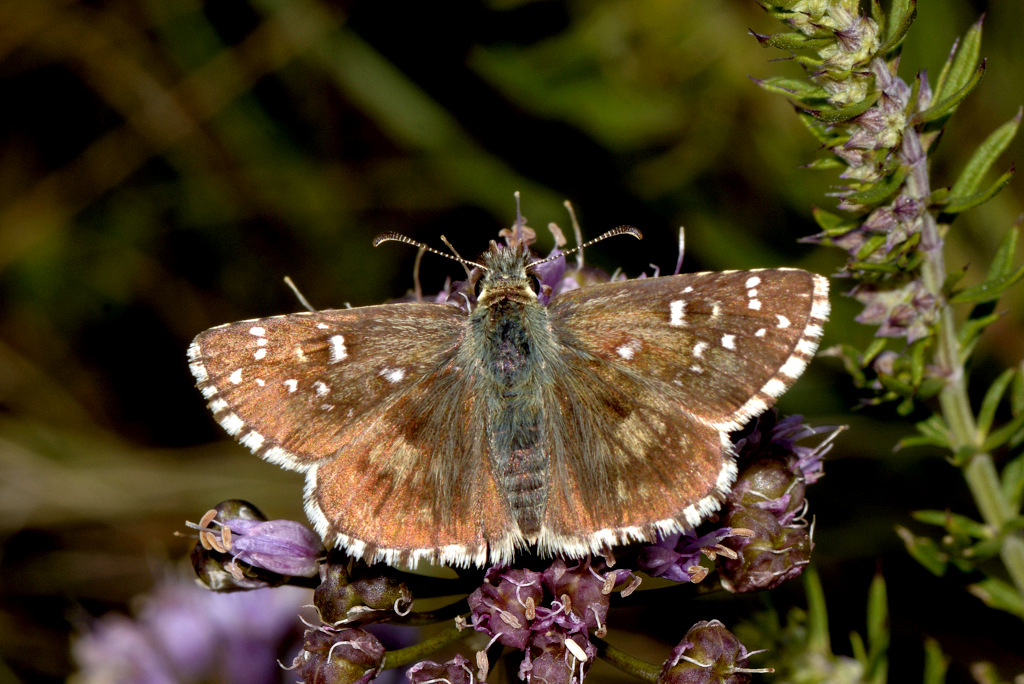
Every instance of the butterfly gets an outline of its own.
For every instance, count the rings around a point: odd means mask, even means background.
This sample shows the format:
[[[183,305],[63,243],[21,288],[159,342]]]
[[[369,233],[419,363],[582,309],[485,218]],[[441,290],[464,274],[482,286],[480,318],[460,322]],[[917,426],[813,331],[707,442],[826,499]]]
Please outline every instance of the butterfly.
[[[337,310],[308,311],[222,325],[198,334],[188,351],[190,368],[217,421],[233,438],[267,461],[305,473],[305,510],[324,542],[368,561],[412,566],[422,560],[457,566],[505,564],[530,548],[542,556],[580,557],[633,541],[649,541],[694,527],[717,509],[737,475],[729,434],[768,408],[800,376],[815,353],[829,312],[828,280],[798,268],[707,272],[591,284],[552,295],[541,281],[543,266],[559,256],[537,260],[519,232],[475,262],[454,258],[474,267],[467,285],[453,297],[458,305],[417,301]],[[602,236],[640,233],[625,225]],[[414,241],[387,233],[376,240]]]

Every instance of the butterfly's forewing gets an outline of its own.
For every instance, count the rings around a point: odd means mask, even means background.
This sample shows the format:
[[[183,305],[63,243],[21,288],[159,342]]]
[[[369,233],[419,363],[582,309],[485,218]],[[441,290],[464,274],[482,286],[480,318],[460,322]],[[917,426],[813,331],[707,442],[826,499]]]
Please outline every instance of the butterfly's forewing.
[[[190,366],[218,422],[236,439],[266,460],[307,473],[306,510],[321,536],[367,558],[412,562],[419,556],[461,559],[480,554],[487,538],[503,539],[514,526],[487,470],[484,436],[468,427],[483,422],[474,412],[473,384],[453,360],[465,332],[465,314],[455,307],[411,303],[299,314],[247,321],[214,328],[199,335],[189,349]]]
[[[571,291],[554,298],[547,312],[561,349],[559,376],[571,380],[561,383],[549,403],[561,405],[568,420],[555,423],[551,438],[553,481],[558,489],[549,502],[547,529],[553,538],[579,531],[572,512],[581,509],[596,521],[611,521],[610,529],[589,539],[592,545],[602,538],[650,537],[652,527],[665,531],[691,526],[715,506],[733,480],[734,470],[724,435],[765,410],[799,377],[816,350],[829,309],[827,279],[798,269],[701,273],[603,284]]]

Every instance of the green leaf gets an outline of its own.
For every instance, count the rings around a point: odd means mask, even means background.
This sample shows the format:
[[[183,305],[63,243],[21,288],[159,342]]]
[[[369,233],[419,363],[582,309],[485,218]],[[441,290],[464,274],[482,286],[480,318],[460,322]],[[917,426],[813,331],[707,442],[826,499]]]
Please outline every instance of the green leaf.
[[[1015,136],[1020,124],[1024,108],[1019,108],[1017,114],[1009,121],[998,128],[990,134],[974,153],[950,191],[951,198],[962,198],[976,193],[982,179],[996,160],[1008,146]],[[954,203],[958,200],[950,199],[949,203]]]
[[[1015,435],[1020,429],[1024,428],[1024,413],[1016,416],[1011,420],[996,430],[992,431],[983,442],[982,447],[982,451],[993,451],[1007,444]]]
[[[1016,247],[1019,235],[1016,227],[1008,230],[1001,241],[988,272],[986,280],[992,281],[1002,277],[1009,276],[1012,272]]]
[[[949,659],[945,657],[938,642],[929,637],[925,639],[924,647],[925,649],[925,663],[922,684],[945,684],[946,672],[948,668]]]
[[[966,362],[969,357],[975,343],[977,339],[987,326],[993,323],[1001,318],[1003,314],[997,312],[977,318],[972,318],[965,322],[958,334],[959,345],[961,349],[961,363]]]
[[[943,418],[938,414],[933,414],[928,418],[917,423],[915,427],[922,436],[929,439],[931,444],[947,449],[952,448],[952,432]]]
[[[810,49],[817,50],[836,43],[837,39],[833,36],[812,37],[798,32],[794,32],[770,34],[759,34],[749,30],[750,35],[754,36],[762,47],[771,47],[789,51],[790,50]]]
[[[1018,415],[1024,412],[1024,360],[1019,365],[1019,371],[1015,378],[1012,388],[1011,395],[1011,410],[1014,415]]]
[[[878,49],[877,54],[886,56],[894,50],[901,44],[916,16],[916,0],[898,0],[892,5],[885,42]]]
[[[1004,371],[992,384],[987,391],[981,405],[977,421],[978,432],[982,435],[987,435],[990,429],[998,407],[1015,374],[1015,369],[1010,368]]]
[[[927,109],[914,115],[910,121],[911,125],[917,126],[938,120],[951,115],[959,105],[973,90],[978,84],[983,76],[986,69],[986,64],[984,60],[975,71],[970,79],[960,88],[947,97],[938,101]]]
[[[1024,276],[1024,264],[1019,269],[994,281],[990,281],[974,286],[966,288],[958,292],[948,300],[952,303],[973,302],[977,303],[997,300],[1001,294]]]
[[[962,268],[948,273],[943,283],[942,290],[947,296],[952,293],[957,285],[967,273],[967,268],[966,266]]]
[[[895,171],[885,178],[871,185],[865,189],[843,194],[843,199],[850,203],[873,205],[878,204],[897,192],[907,175],[907,169],[901,165]]]
[[[940,75],[933,95],[936,100],[943,98],[948,94],[960,89],[969,81],[971,72],[975,70],[979,58],[982,28],[982,22],[980,18],[968,31],[962,40],[958,40],[954,45]]]
[[[856,117],[863,113],[873,105],[877,100],[880,94],[876,92],[864,100],[846,106],[841,108],[808,108],[808,111],[819,120],[831,124],[847,121]]]
[[[985,203],[1001,191],[1012,179],[1015,173],[1015,166],[1011,165],[1010,169],[999,177],[987,189],[971,195],[955,197],[949,196],[946,203],[940,207],[941,213],[947,216],[953,216]]]
[[[1001,488],[1005,499],[1012,510],[1020,510],[1024,502],[1024,453],[1005,465],[1001,474]]]
[[[990,607],[1005,611],[1024,619],[1024,600],[1011,584],[998,579],[990,577],[982,581],[968,586],[968,590]]]
[[[948,556],[940,550],[932,539],[924,537],[917,537],[906,528],[897,525],[896,531],[903,541],[908,553],[931,573],[937,576],[944,576],[948,563]]]
[[[811,99],[825,100],[828,95],[826,90],[806,80],[781,77],[771,77],[766,79],[752,79],[755,84],[770,92],[802,100]]]
[[[831,157],[829,158],[820,158],[806,164],[802,165],[802,168],[813,170],[828,170],[845,169],[848,165],[837,159],[839,158]]]
[[[993,537],[990,529],[983,524],[963,515],[946,510],[922,510],[912,512],[912,517],[918,521],[944,528],[951,534],[964,538],[968,537],[976,539],[987,539]]]
[[[867,639],[869,648],[868,655],[868,673],[869,681],[885,681],[884,674],[887,669],[887,660],[886,656],[889,644],[887,593],[884,579],[881,574],[876,574],[871,584],[867,607]]]
[[[807,650],[812,653],[831,654],[831,646],[828,622],[828,615],[824,592],[819,576],[814,568],[810,567],[804,574],[808,606],[807,639]]]

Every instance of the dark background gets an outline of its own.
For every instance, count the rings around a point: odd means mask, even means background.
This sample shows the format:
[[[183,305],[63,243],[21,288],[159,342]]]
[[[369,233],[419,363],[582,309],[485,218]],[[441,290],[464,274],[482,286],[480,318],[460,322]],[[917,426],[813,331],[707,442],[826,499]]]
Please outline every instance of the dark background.
[[[415,249],[395,244],[371,248],[374,235],[391,229],[439,247],[442,233],[470,259],[515,218],[514,190],[522,191],[523,212],[549,250],[547,223],[572,231],[562,201],[570,199],[589,238],[625,222],[645,232],[642,243],[621,237],[587,250],[588,262],[636,275],[653,264],[672,270],[678,226],[687,228],[686,271],[783,265],[831,273],[839,255],[795,242],[815,230],[809,209],[835,203],[825,195],[836,176],[798,168],[819,153],[785,100],[762,91],[748,78],[799,73],[746,34],[781,30],[752,0],[499,0],[449,3],[291,0],[31,0],[0,1],[0,681],[59,681],[71,670],[67,639],[83,617],[122,607],[186,554],[191,542],[171,535],[222,498],[256,500],[271,516],[301,519],[301,478],[260,461],[225,437],[195,391],[183,353],[194,334],[214,324],[300,309],[281,279],[288,274],[319,309],[377,303],[410,289]],[[920,507],[975,512],[957,472],[934,453],[891,449],[910,427],[885,409],[850,411],[858,398],[835,362],[818,360],[780,405],[818,424],[850,423],[810,497],[817,520],[815,562],[824,577],[836,651],[849,653],[846,634],[863,628],[867,586],[878,568],[888,580],[893,636],[891,681],[920,681],[922,636],[935,636],[955,661],[950,681],[967,681],[966,664],[983,657],[998,662],[1007,678],[1023,668],[1020,621],[987,610],[963,591],[966,577],[934,578],[906,557],[892,528]],[[1024,16],[1020,0],[927,0],[907,41],[900,74],[910,83],[919,67],[936,76],[954,39],[986,12],[987,77],[954,119],[933,164],[934,185],[950,184],[976,145],[1024,101],[1019,38]],[[951,269],[970,262],[975,279],[1022,208],[1019,180],[996,199],[957,222],[946,252]],[[1007,314],[978,350],[977,384],[1020,360],[1023,318],[1019,291],[1001,303]],[[824,344],[867,341],[872,331],[851,322],[858,310],[834,281],[833,315]],[[437,292],[458,265],[428,256],[421,277],[426,292]],[[780,609],[804,601],[799,582],[774,597]],[[1019,139],[999,165],[1024,158]],[[695,612],[679,624],[713,617]]]

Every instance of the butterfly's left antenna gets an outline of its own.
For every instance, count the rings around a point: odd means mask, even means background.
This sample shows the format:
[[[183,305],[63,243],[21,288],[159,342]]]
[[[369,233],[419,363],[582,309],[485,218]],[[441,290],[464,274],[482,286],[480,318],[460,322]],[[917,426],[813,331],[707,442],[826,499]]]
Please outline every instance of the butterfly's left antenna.
[[[574,248],[546,258],[541,260],[531,262],[530,266],[535,266],[564,257],[607,238],[623,234],[628,234],[642,240],[642,233],[636,228],[632,226],[624,225],[608,231],[601,235]]]
[[[391,241],[396,241],[415,246],[422,250],[454,260],[466,266],[472,266],[487,271],[486,267],[479,263],[464,259],[459,256],[446,253],[430,247],[423,243],[419,242],[399,233],[390,231],[378,235],[373,241],[374,248],[384,242]]]
[[[302,305],[308,312],[315,312],[316,310],[305,297],[294,282],[289,276],[285,276],[284,279],[285,284],[289,287]]]

